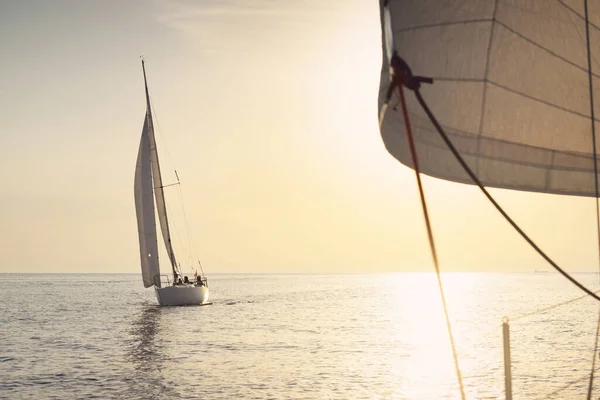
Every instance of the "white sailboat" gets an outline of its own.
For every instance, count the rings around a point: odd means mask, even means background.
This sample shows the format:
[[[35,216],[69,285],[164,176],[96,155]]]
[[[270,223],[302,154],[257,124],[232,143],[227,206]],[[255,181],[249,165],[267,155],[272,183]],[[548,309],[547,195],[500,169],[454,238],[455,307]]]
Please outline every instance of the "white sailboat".
[[[142,60],[146,100],[146,113],[140,141],[135,173],[134,189],[139,239],[142,276],[145,288],[154,287],[155,292],[159,305],[166,306],[195,305],[207,303],[209,294],[206,276],[199,275],[192,282],[182,282],[171,239],[164,192],[154,131],[152,114],[146,77],[144,61]],[[167,275],[162,275],[165,279],[161,279],[160,266],[158,252],[158,236],[156,222],[155,209],[158,216],[162,235],[172,269],[172,282]]]

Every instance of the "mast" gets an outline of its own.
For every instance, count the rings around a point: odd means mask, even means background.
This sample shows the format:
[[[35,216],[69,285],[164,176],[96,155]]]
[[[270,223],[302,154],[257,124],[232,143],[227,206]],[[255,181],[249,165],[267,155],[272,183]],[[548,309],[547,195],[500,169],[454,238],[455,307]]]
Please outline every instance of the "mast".
[[[144,79],[147,106],[146,121],[147,119],[150,147],[153,184],[156,203],[162,234],[171,264],[174,280],[177,273],[177,265],[175,256],[172,245],[165,200],[159,161],[153,125],[152,115],[144,61],[142,58],[142,64]]]

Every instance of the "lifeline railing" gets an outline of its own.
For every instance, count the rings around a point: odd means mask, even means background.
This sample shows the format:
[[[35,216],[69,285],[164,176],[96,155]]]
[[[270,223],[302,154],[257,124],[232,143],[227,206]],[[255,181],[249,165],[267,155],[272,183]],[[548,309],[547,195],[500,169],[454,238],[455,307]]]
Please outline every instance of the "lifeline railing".
[[[155,276],[155,283],[157,283],[160,279],[160,287],[168,286],[172,286],[171,285],[170,275],[166,274],[161,274],[163,275],[159,275]],[[201,283],[202,286],[204,286],[208,287],[208,281],[206,277],[199,277],[200,279],[197,278],[191,279],[187,282],[188,284]]]
[[[502,331],[503,343],[504,365],[505,395],[505,400],[512,400],[512,364],[510,340],[510,322],[509,318],[505,316],[502,320]],[[513,318],[512,321],[516,321],[523,318],[546,312],[559,307],[583,299],[590,297],[586,294],[546,307],[541,308],[534,311],[519,315]],[[574,384],[590,378],[588,373],[580,378],[570,382],[566,385],[558,389],[547,395],[545,398],[551,397],[568,388]],[[595,372],[600,368],[594,368]],[[594,358],[599,355],[594,354]],[[600,293],[597,291],[594,294]]]
[[[160,275],[156,275],[155,278],[155,284],[158,283],[160,283],[159,287],[166,286],[170,286],[171,284],[171,282],[169,276],[170,275],[164,274]],[[167,283],[166,284],[166,285],[163,284]]]

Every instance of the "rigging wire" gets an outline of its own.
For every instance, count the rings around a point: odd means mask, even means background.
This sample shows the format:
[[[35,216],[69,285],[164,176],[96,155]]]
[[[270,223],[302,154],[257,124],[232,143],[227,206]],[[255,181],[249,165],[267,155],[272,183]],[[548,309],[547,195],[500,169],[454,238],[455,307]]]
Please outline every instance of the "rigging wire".
[[[577,379],[573,380],[569,382],[564,386],[550,393],[545,395],[546,396],[539,398],[542,399],[546,399],[550,398],[574,385],[575,384],[583,381],[587,379],[588,375],[587,374]]]
[[[162,180],[160,168],[158,164],[158,151],[156,147],[156,137],[155,133],[152,109],[152,104],[150,100],[143,55],[142,58],[142,68],[144,72],[144,82],[147,106],[146,115],[147,122],[149,127],[151,126],[153,139],[155,141],[154,148],[156,156],[158,177],[160,181],[161,185],[157,187],[153,187],[156,195],[156,189],[160,192],[163,203],[165,207],[165,215],[161,217],[159,212],[159,216],[161,221],[161,232],[163,228],[169,232],[168,218],[166,212],[166,199],[164,195],[164,189],[165,185],[162,184]],[[165,244],[175,279],[175,275],[177,274],[177,264],[172,245],[170,236]],[[165,225],[163,226],[162,220],[165,220]],[[158,196],[156,200],[158,203]],[[154,119],[156,119],[155,115]]]
[[[456,148],[436,118],[421,94],[417,87],[414,91],[416,98],[441,137],[462,167],[472,180],[480,189],[485,196],[505,219],[541,257],[545,259],[552,267],[581,290],[600,302],[600,297],[566,272],[541,249],[520,227],[505,211],[488,191],[479,179],[470,168]]]
[[[536,315],[545,313],[565,305],[582,300],[591,298],[586,294],[584,294],[552,305],[536,309],[532,311],[517,315],[517,316],[508,318],[511,323]],[[502,327],[502,323],[498,325],[494,324],[491,328],[484,330],[486,331],[479,330],[478,335],[480,341],[496,340],[496,338],[491,338],[498,335],[498,329]],[[474,376],[463,376],[463,380],[467,381],[474,378]],[[578,382],[588,377],[587,373],[583,378],[579,378]],[[600,293],[600,290],[599,290],[594,293]]]
[[[185,207],[184,207],[182,191],[181,184],[178,174],[176,170],[174,170],[175,175],[177,179],[177,183],[179,187],[179,197],[182,209],[186,231],[187,240],[188,244],[188,253],[190,266],[192,266],[193,262],[192,261],[192,249],[189,230],[187,221],[187,217],[185,211]]]
[[[595,299],[600,301],[600,297],[582,284],[561,268],[534,242],[504,210],[490,194],[462,157],[451,141],[422,96],[420,92],[420,83],[433,83],[431,78],[413,76],[408,64],[402,59],[395,52],[391,60],[392,68],[400,71],[401,79],[396,82],[392,82],[388,91],[388,102],[395,85],[406,86],[414,92],[418,102],[439,134],[464,170],[488,199],[500,213],[511,225],[553,268],[587,294]],[[594,358],[592,368],[590,375],[590,382],[588,394],[588,400],[591,399],[591,394],[593,382],[593,374],[595,370],[595,363],[598,345],[598,337],[600,337],[600,315],[599,315],[594,352]],[[407,116],[408,112],[405,108],[405,104],[403,92],[401,92],[401,99],[403,107],[403,111]],[[599,237],[600,242],[600,217],[598,217]],[[413,165],[417,172],[417,167],[413,160]],[[595,172],[597,177],[597,168],[595,162]],[[596,185],[596,193],[598,193],[598,189]],[[407,124],[407,135],[409,127]],[[409,140],[409,146],[412,144]],[[594,159],[597,157],[594,153]],[[598,202],[598,194],[596,198]]]
[[[424,191],[421,180],[417,154],[414,143],[411,126],[404,93],[402,85],[398,85],[398,92],[400,96],[406,130],[407,140],[409,145],[417,182],[423,212],[432,256],[436,272],[436,275],[444,312],[446,325],[452,349],[456,375],[459,383],[461,398],[465,400],[465,394],[454,337],[450,320],[440,272],[439,262],[436,249]]]
[[[600,29],[600,26],[596,25],[583,15],[582,15],[570,6],[566,4],[564,0],[557,0],[558,3],[572,13],[581,19],[587,21],[587,23],[593,27],[598,30]]]
[[[199,259],[197,259],[197,261],[201,271],[201,277],[204,277],[205,276],[202,265]]]
[[[174,230],[179,242],[183,243],[183,241],[179,232],[179,230],[176,224],[172,222],[171,223],[173,230]],[[171,210],[170,206],[165,202],[166,207],[168,211],[171,215],[175,215],[174,214]],[[178,267],[180,274],[180,276],[183,272],[180,265],[178,265]],[[183,246],[184,245],[180,246],[183,247]]]
[[[189,228],[188,220],[185,209],[183,198],[183,190],[180,184],[179,186],[180,200],[183,213],[186,230],[188,241],[188,246],[190,250],[190,265],[193,265],[192,258],[192,250],[193,254],[197,260],[200,267],[202,276],[204,276],[203,268],[200,262],[197,250],[195,246],[191,240],[191,231]],[[179,183],[179,178],[176,171],[175,172]]]
[[[174,171],[176,177],[179,188],[179,196],[183,214],[186,231],[187,238],[190,267],[192,266],[192,255],[198,260],[198,253],[195,247],[191,242],[191,238],[190,231],[188,224],[187,217],[184,205],[183,196],[183,192],[181,186],[180,180],[177,172],[174,167]],[[158,128],[158,132],[162,140],[164,147],[166,151],[167,157],[170,163],[173,167],[176,166],[174,162],[167,145],[166,137],[162,133],[162,128],[161,128],[158,116],[151,98],[150,97],[150,101],[153,111],[154,118]],[[183,244],[183,241],[176,227],[175,228],[179,239]],[[180,275],[182,271],[179,266]],[[202,272],[202,266],[201,269]]]
[[[410,69],[404,60],[400,59],[405,68],[403,72],[407,74],[400,83],[399,91],[406,125],[408,143],[413,161],[413,167],[416,173],[424,213],[426,221],[432,254],[437,267],[437,258],[434,247],[422,189],[419,176],[419,170],[416,160],[416,156],[408,119],[408,114],[402,89],[403,85],[414,91],[418,101],[439,134],[465,171],[493,205],[511,225],[553,268],[583,291],[586,295],[530,313],[522,315],[516,318],[523,318],[539,311],[543,312],[574,301],[579,300],[587,296],[600,300],[596,292],[592,292],[556,264],[516,223],[502,208],[489,193],[458,152],[433,114],[419,91],[420,83],[424,82],[433,83],[430,79],[412,76]],[[592,71],[589,32],[589,21],[587,0],[585,0],[585,14],[588,66],[587,70],[589,82],[593,151],[595,193],[596,201],[596,214],[598,237],[598,246],[599,268],[600,270],[600,198],[598,184],[598,174],[593,96],[593,88],[592,83],[594,75]],[[600,336],[600,313],[599,313],[594,352],[594,357],[590,374],[588,396],[590,400],[593,383],[593,375],[596,368],[595,364],[598,347],[598,340]],[[398,82],[392,82],[388,91],[388,105],[391,91]],[[392,69],[394,69],[394,56],[398,62],[398,55],[394,52],[391,62]],[[560,0],[561,4],[566,5]]]
[[[162,143],[160,148],[164,148],[166,152],[167,158],[172,167],[176,166],[170,153],[168,144],[166,138],[162,133],[162,128],[159,121],[158,114],[155,107],[151,97],[149,95],[149,99],[153,112],[153,118],[156,123],[156,127],[159,128],[155,130],[155,133],[157,130]]]
[[[521,314],[511,318],[511,322],[513,322],[533,315],[540,314],[570,303],[590,297],[586,294],[582,295],[550,306],[545,307],[523,314]],[[600,290],[599,290],[594,293],[600,293]]]
[[[191,242],[191,237],[183,200],[183,194],[179,178],[176,169],[174,169],[175,175],[178,183],[165,186],[179,185],[179,195],[183,213],[184,220],[186,228],[190,266],[191,267],[193,263],[192,260],[192,250],[197,260],[201,270],[202,275],[204,275],[203,269],[198,256],[198,252]],[[168,161],[169,161],[173,167],[175,164],[168,148],[166,139],[162,134],[162,130],[157,113],[151,98],[147,92],[147,100],[150,104],[150,106],[153,110],[153,116],[157,126],[159,135],[161,137],[166,153]],[[179,234],[179,232],[172,220],[171,222],[181,243],[183,243]],[[182,271],[180,265],[175,265],[173,269],[177,269],[180,275],[182,275]],[[170,210],[165,197],[165,206]],[[141,56],[142,59],[143,61],[143,56]]]
[[[598,246],[599,270],[600,272],[600,205],[598,179],[598,169],[597,162],[596,139],[594,103],[592,64],[591,55],[588,8],[588,0],[584,1],[585,18],[587,58],[590,105],[593,154],[594,170],[595,200],[596,210],[597,234]],[[593,357],[589,380],[587,399],[591,400],[595,368],[598,350],[598,342],[600,335],[600,310],[599,310],[596,333],[594,344]]]

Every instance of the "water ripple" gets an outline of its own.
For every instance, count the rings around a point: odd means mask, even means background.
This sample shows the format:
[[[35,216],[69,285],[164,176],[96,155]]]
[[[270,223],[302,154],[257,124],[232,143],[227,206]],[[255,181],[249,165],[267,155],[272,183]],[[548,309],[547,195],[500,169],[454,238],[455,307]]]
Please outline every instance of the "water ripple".
[[[440,304],[433,276],[425,274],[399,274],[395,275],[316,275],[220,276],[211,281],[212,307],[156,307],[153,291],[143,289],[138,275],[37,276],[33,286],[22,277],[0,276],[0,292],[5,300],[0,306],[0,398],[71,398],[176,399],[180,398],[241,399],[453,399],[459,396]],[[553,276],[458,274],[444,278],[468,399],[492,399],[503,397],[504,389],[500,321],[503,315],[519,315],[573,297],[573,289]],[[595,304],[583,301],[511,323],[514,389],[519,398],[539,398],[556,390],[588,373],[597,311]],[[559,392],[555,398],[568,399],[585,397],[587,382],[577,382]]]

